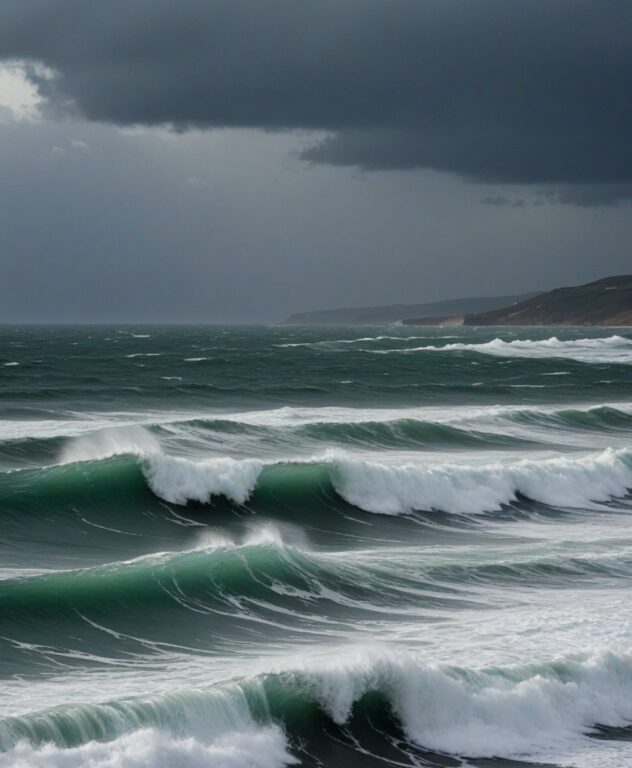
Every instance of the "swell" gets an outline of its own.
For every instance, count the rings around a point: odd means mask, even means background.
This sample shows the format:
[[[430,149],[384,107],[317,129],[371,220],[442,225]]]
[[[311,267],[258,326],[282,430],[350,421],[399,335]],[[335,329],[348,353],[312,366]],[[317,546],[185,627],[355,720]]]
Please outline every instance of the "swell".
[[[297,757],[303,748],[307,756],[329,737],[353,743],[360,753],[377,737],[392,742],[388,730],[376,733],[375,722],[392,720],[400,730],[405,745],[437,753],[475,757],[536,757],[554,749],[567,749],[585,741],[598,725],[613,728],[625,726],[632,716],[632,659],[627,654],[608,651],[522,666],[483,668],[448,666],[424,662],[412,654],[357,648],[350,653],[336,653],[336,662],[314,657],[298,665],[287,664],[244,680],[158,696],[90,704],[66,705],[0,721],[0,747],[10,760],[20,741],[26,741],[32,749],[59,748],[74,749],[92,742],[108,742],[111,753],[117,754],[118,740],[142,729],[158,729],[180,739],[193,736],[211,743],[221,733],[251,732],[256,728],[283,727]]]
[[[254,447],[261,445],[275,446],[280,450],[294,447],[298,449],[308,443],[318,446],[323,445],[356,446],[364,448],[403,449],[430,449],[521,448],[537,444],[528,439],[470,429],[409,417],[395,418],[389,420],[346,422],[325,421],[275,427],[245,422],[234,419],[196,419],[130,426],[112,426],[69,438],[63,435],[18,437],[0,440],[0,468],[15,469],[104,458],[117,455],[146,453],[159,450],[159,439],[176,437],[221,445],[227,437]]]
[[[286,543],[278,531],[268,526],[254,531],[241,542],[210,535],[211,540],[190,551],[160,553],[88,568],[0,579],[0,611],[4,623],[54,621],[69,617],[77,620],[84,614],[118,617],[126,612],[143,622],[141,614],[168,607],[198,612],[220,606],[225,610],[236,607],[235,598],[240,598],[239,610],[247,611],[249,599],[256,614],[257,607],[280,605],[293,612],[297,621],[302,615],[311,621],[345,615],[348,619],[373,613],[396,620],[409,610],[448,605],[458,609],[458,587],[478,584],[484,586],[571,587],[582,579],[629,579],[632,574],[632,553],[627,549],[622,551],[600,550],[583,556],[563,551],[529,557],[528,553],[499,562],[461,560],[458,553],[440,562],[417,558],[418,549],[375,549],[369,557],[348,552],[314,552]]]
[[[608,432],[632,429],[632,413],[621,410],[615,407],[603,405],[585,409],[562,409],[551,412],[541,411],[533,409],[517,411],[507,416],[509,420],[522,424],[540,426],[555,429],[562,428],[576,430],[601,431]]]
[[[196,545],[191,539],[210,526],[225,526],[232,536],[243,536],[253,521],[267,521],[304,530],[312,541],[326,547],[344,544],[350,535],[357,541],[396,540],[425,528],[427,535],[435,536],[435,521],[389,518],[387,527],[376,517],[363,515],[335,493],[327,467],[317,464],[262,467],[260,478],[257,463],[245,467],[238,461],[221,461],[235,472],[234,487],[224,486],[230,497],[206,494],[211,490],[220,491],[219,483],[229,483],[229,472],[222,477],[219,466],[157,456],[153,460],[157,483],[164,484],[163,493],[171,498],[173,493],[180,493],[187,509],[167,501],[150,488],[146,475],[153,463],[149,457],[116,456],[102,460],[0,473],[0,520],[5,540],[0,542],[5,568],[27,566],[41,569],[74,567],[137,557],[158,550],[188,549]],[[244,469],[255,485],[251,493],[243,487]],[[241,486],[244,503],[233,501]],[[187,499],[190,493],[208,501]]]
[[[155,452],[160,450],[160,440],[173,438],[201,440],[220,445],[227,436],[253,446],[262,445],[290,448],[304,445],[308,441],[315,444],[348,446],[364,448],[406,449],[461,448],[466,449],[521,448],[538,445],[538,439],[484,430],[490,419],[495,426],[516,424],[543,428],[553,432],[559,429],[608,433],[632,430],[632,412],[610,405],[592,407],[547,409],[493,406],[472,408],[459,417],[459,411],[434,412],[434,420],[421,415],[399,414],[397,409],[382,412],[375,418],[358,418],[357,409],[332,417],[326,408],[321,416],[318,409],[308,409],[306,414],[292,409],[280,409],[252,414],[240,414],[227,418],[156,418],[143,424],[118,424],[112,419],[104,421],[104,426],[89,429],[86,422],[49,421],[44,430],[38,421],[32,429],[37,433],[31,436],[28,426],[20,427],[12,437],[5,427],[0,443],[0,466],[11,469],[93,460],[119,455]]]
[[[278,543],[237,545],[152,556],[85,569],[0,580],[0,609],[3,624],[0,660],[0,675],[6,678],[22,671],[32,678],[55,671],[61,665],[86,669],[169,653],[174,647],[193,652],[234,655],[244,643],[250,643],[255,630],[261,644],[324,642],[356,636],[360,621],[368,628],[377,621],[381,626],[414,617],[420,621],[432,621],[436,609],[453,611],[476,604],[472,597],[461,596],[446,580],[445,586],[413,568],[397,570],[386,564],[356,563],[352,557],[319,555]]]
[[[385,515],[399,515],[438,510],[455,515],[468,516],[497,511],[523,497],[545,505],[566,508],[592,508],[597,504],[626,496],[632,486],[632,451],[624,448],[596,453],[484,463],[452,462],[443,463],[420,461],[390,464],[355,458],[339,451],[330,451],[313,459],[282,460],[267,462],[256,459],[211,458],[198,461],[155,453],[135,458],[118,456],[97,461],[69,464],[38,470],[23,470],[0,474],[0,499],[6,508],[41,508],[50,505],[67,506],[80,496],[113,503],[138,500],[146,484],[155,496],[173,505],[208,504],[223,499],[239,507],[247,506],[255,512],[259,503],[296,504],[316,497],[321,503],[321,510],[332,496],[363,511]]]
[[[98,505],[107,502],[108,506],[122,505],[125,509],[141,500],[146,487],[136,457],[112,457],[96,461],[53,466],[35,469],[22,469],[0,473],[0,497],[5,515],[10,511],[20,513],[37,513],[43,510],[54,510],[67,509],[73,504],[83,500]]]
[[[438,447],[472,448],[515,447],[528,445],[530,441],[509,436],[464,429],[449,425],[408,418],[404,418],[386,422],[363,422],[342,424],[332,423],[319,423],[301,426],[296,432],[324,443],[336,442],[368,447],[391,448],[429,448]]]
[[[7,440],[0,440],[0,467],[7,469],[16,469],[26,467],[36,467],[55,463],[67,438],[56,436],[47,438],[31,437],[18,438]]]

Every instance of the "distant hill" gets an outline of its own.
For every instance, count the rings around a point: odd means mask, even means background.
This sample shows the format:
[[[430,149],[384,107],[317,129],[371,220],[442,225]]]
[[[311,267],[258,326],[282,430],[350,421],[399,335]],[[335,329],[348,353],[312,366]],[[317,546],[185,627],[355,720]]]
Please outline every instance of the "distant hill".
[[[427,315],[404,321],[408,324],[424,325],[451,324],[462,324],[470,326],[491,325],[503,326],[512,325],[591,325],[632,326],[632,274],[605,278],[584,285],[560,288],[524,300],[502,308],[474,313],[467,313],[439,318]]]
[[[423,316],[430,318],[460,316],[490,311],[523,301],[538,295],[536,292],[516,296],[484,297],[455,299],[421,304],[368,307],[345,309],[323,310],[294,314],[284,321],[283,325],[305,325],[386,324]]]
[[[632,275],[625,275],[606,278],[580,286],[560,288],[519,303],[511,307],[466,316],[465,324],[472,325],[632,325]]]

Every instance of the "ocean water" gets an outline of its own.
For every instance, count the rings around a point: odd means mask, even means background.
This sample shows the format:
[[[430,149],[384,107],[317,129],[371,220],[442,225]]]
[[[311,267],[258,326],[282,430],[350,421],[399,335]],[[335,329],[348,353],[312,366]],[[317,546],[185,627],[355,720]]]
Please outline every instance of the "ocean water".
[[[382,766],[515,768],[533,765],[615,768],[632,764],[632,337],[630,330],[578,329],[124,327],[0,327],[0,768],[242,768]]]

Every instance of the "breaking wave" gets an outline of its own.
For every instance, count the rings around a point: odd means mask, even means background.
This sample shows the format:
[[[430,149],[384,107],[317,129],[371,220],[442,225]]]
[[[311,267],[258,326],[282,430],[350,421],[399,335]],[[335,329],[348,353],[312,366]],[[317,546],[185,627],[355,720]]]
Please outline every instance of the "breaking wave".
[[[350,458],[331,452],[323,458],[304,462],[282,462],[269,464],[256,460],[212,459],[199,462],[162,456],[150,456],[144,462],[144,473],[151,490],[166,501],[183,504],[190,500],[205,503],[214,495],[224,496],[242,505],[258,487],[273,487],[281,493],[285,483],[294,479],[310,482],[304,467],[314,467],[326,475],[336,492],[347,502],[368,512],[390,515],[404,514],[419,510],[439,510],[456,514],[468,515],[500,510],[502,506],[517,500],[518,495],[549,505],[574,508],[592,507],[595,503],[625,496],[632,485],[632,453],[626,449],[608,449],[601,453],[578,457],[527,459],[512,463],[474,464],[429,464],[415,463],[392,465]]]
[[[562,507],[581,508],[626,495],[632,484],[632,454],[627,449],[607,450],[601,453],[575,458],[526,459],[513,463],[473,464],[440,464],[391,466],[369,462],[348,460],[337,464],[333,473],[334,486],[340,495],[349,502],[367,511],[385,514],[400,514],[417,510],[435,509],[466,515],[498,510],[504,505],[516,501],[519,495],[544,504]]]
[[[521,340],[505,341],[499,338],[483,343],[452,343],[441,346],[430,345],[411,348],[384,350],[373,350],[376,354],[407,353],[433,351],[437,352],[468,351],[503,357],[536,358],[562,358],[589,363],[632,363],[632,340],[618,335],[608,337],[561,340],[556,337],[542,340]]]
[[[437,510],[458,515],[475,515],[499,510],[523,497],[542,504],[566,508],[592,508],[595,504],[626,496],[632,485],[632,451],[622,448],[589,454],[485,463],[423,461],[389,464],[355,458],[341,451],[329,451],[309,459],[282,459],[271,461],[220,457],[198,460],[169,456],[157,452],[137,454],[132,461],[125,457],[91,460],[39,470],[24,470],[0,474],[0,487],[5,487],[4,496],[14,487],[23,497],[71,493],[77,484],[101,485],[105,494],[114,472],[136,494],[139,467],[150,490],[158,497],[173,504],[185,505],[189,502],[205,504],[222,497],[241,506],[252,500],[256,506],[257,497],[297,500],[333,491],[346,502],[367,512],[390,515]]]
[[[153,455],[144,460],[144,474],[151,489],[158,496],[169,502],[182,505],[190,501],[208,503],[213,496],[222,496],[237,504],[244,504],[251,496],[264,465],[262,461],[254,459],[237,460],[226,457],[213,458],[197,461],[160,455]]]
[[[326,748],[328,740],[351,743],[361,756],[365,742],[376,741],[375,718],[400,730],[412,755],[417,749],[469,757],[544,757],[550,750],[571,749],[585,741],[596,726],[625,727],[632,718],[632,659],[626,654],[608,651],[521,666],[485,668],[449,666],[424,662],[412,654],[373,648],[360,648],[337,655],[336,661],[313,658],[238,682],[168,694],[159,697],[116,701],[102,704],[63,706],[19,717],[6,718],[0,722],[1,767],[31,766],[74,768],[81,765],[136,767],[150,764],[162,768],[204,766],[270,768],[299,762],[304,730],[316,727],[321,736],[310,749]],[[388,741],[389,732],[381,729],[381,737]]]

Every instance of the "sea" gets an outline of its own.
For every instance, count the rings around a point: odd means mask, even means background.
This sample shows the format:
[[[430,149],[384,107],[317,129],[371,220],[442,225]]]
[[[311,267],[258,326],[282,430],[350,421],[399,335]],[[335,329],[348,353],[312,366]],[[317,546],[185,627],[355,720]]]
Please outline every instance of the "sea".
[[[608,328],[125,326],[73,327],[1,326],[0,331],[0,768],[365,768],[525,768],[532,765],[613,768],[632,766],[632,331]]]

